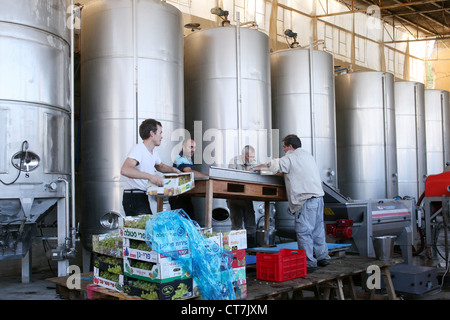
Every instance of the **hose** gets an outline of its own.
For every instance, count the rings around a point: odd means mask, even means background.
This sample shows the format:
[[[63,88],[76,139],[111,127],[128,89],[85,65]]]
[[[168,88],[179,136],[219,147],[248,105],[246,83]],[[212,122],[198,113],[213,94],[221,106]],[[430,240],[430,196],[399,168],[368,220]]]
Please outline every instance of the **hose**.
[[[27,142],[26,140],[22,142],[22,146],[20,163],[17,176],[16,177],[12,182],[7,183],[0,179],[0,182],[5,185],[11,185],[15,183],[18,179],[22,170],[22,166],[25,157],[23,155],[26,151],[28,148],[28,140]]]
[[[413,252],[413,255],[416,256],[420,254],[424,250],[425,246],[425,242],[423,230],[422,228],[418,228],[418,230],[420,238],[420,246],[417,251]],[[419,198],[416,205],[418,207],[420,207],[420,205],[424,198],[425,194],[425,192],[423,192]],[[428,254],[427,255],[428,257]]]

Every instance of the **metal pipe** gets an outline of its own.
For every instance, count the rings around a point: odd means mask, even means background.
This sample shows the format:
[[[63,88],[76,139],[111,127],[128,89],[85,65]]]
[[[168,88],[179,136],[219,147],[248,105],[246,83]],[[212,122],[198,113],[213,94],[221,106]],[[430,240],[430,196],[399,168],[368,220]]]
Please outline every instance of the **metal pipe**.
[[[382,80],[382,92],[383,114],[383,123],[384,145],[384,151],[385,173],[385,196],[389,198],[389,186],[390,182],[389,171],[389,162],[388,155],[389,153],[387,149],[388,149],[387,132],[388,128],[387,119],[387,114],[386,91],[385,84],[386,86],[385,76],[383,73]]]
[[[311,128],[311,153],[315,160],[316,159],[315,150],[315,110],[314,106],[315,102],[314,97],[314,82],[313,61],[313,52],[314,54],[312,38],[310,37],[309,59],[309,65],[310,89],[310,110],[311,116],[310,120]]]
[[[136,22],[137,24],[136,4],[136,0],[133,0],[132,7],[132,27],[133,49],[133,78],[134,83],[133,83],[135,91],[133,97],[133,105],[135,108],[134,116],[135,132],[135,143],[138,143],[139,139],[138,126],[138,77],[137,54],[137,29]]]
[[[236,12],[236,57],[237,89],[237,116],[238,124],[237,122],[238,132],[238,153],[240,153],[242,149],[242,105],[241,82],[241,63],[240,40],[240,12]]]
[[[72,217],[72,227],[76,226],[75,225],[75,132],[74,111],[75,107],[74,100],[74,79],[75,75],[74,60],[74,25],[70,30],[71,44],[71,48],[70,52],[71,56],[71,66],[70,70],[71,76],[70,92],[71,98],[70,97],[71,111],[71,187],[72,205],[71,209]],[[67,188],[65,196],[66,198],[66,218],[66,224],[69,224],[69,188],[67,180],[63,179],[66,184]],[[73,11],[74,5],[74,0],[71,0],[71,8]],[[66,237],[69,235],[68,226],[66,226],[67,233]],[[75,246],[75,242],[73,241],[72,245]],[[57,180],[60,181],[61,177]]]
[[[66,239],[69,237],[70,231],[70,222],[69,211],[70,213],[69,207],[70,209],[69,200],[69,183],[66,179],[62,178],[58,178],[57,181],[60,182],[64,182],[65,186],[65,215],[66,219],[65,224],[65,237]]]
[[[446,154],[447,156],[446,139],[445,135],[446,133],[445,122],[444,115],[446,114],[445,110],[444,95],[442,91],[440,92],[441,112],[441,120],[442,140],[442,148],[443,166],[443,170],[445,170],[446,164]]]

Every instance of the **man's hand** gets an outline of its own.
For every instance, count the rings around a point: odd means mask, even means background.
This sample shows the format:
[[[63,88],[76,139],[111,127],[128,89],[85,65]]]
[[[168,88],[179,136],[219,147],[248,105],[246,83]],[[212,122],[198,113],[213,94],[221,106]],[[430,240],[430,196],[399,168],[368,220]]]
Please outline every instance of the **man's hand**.
[[[159,175],[151,175],[151,176],[148,180],[155,185],[159,187],[162,187],[164,185],[163,180]]]

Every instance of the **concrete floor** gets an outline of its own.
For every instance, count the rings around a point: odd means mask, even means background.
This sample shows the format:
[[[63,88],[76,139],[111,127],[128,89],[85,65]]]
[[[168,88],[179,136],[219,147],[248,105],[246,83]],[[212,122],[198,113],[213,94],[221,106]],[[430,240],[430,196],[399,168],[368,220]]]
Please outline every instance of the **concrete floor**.
[[[21,276],[13,276],[0,278],[0,300],[63,300],[56,292],[56,285],[45,280],[56,276],[50,270],[34,273],[32,275],[32,281],[29,283],[22,283]]]

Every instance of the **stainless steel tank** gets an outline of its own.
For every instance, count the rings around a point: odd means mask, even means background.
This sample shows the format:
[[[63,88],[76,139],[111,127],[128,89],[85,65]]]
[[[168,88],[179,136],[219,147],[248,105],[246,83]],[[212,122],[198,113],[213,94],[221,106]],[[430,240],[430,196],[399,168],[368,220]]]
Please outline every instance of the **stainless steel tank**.
[[[85,248],[91,249],[91,235],[104,233],[115,227],[113,216],[124,215],[122,203],[123,180],[120,174],[122,164],[131,148],[141,140],[138,133],[139,123],[148,118],[158,119],[163,125],[163,140],[159,150],[163,162],[168,165],[172,165],[172,151],[179,140],[172,141],[172,133],[184,127],[183,58],[183,28],[181,12],[173,6],[158,0],[135,1],[131,0],[94,0],[85,4],[81,14],[81,146],[80,177],[83,187],[81,191],[82,205],[82,241]]]
[[[0,259],[23,258],[30,247],[30,242],[35,232],[36,222],[43,218],[50,208],[60,200],[69,197],[66,187],[70,178],[70,97],[69,64],[70,38],[69,31],[66,27],[66,1],[33,1],[22,0],[18,1],[2,1],[0,13],[0,147],[0,181]]]
[[[397,163],[398,173],[398,183],[399,195],[402,197],[406,196],[413,197],[418,200],[425,188],[425,182],[427,170],[426,161],[425,117],[424,85],[422,83],[409,81],[395,81],[395,104],[396,126]]]
[[[426,134],[427,162],[427,175],[442,173],[450,159],[450,107],[449,92],[444,90],[426,89],[425,92],[425,112]]]
[[[334,66],[332,54],[322,51],[299,48],[282,50],[271,53],[272,122],[274,130],[278,130],[280,140],[289,134],[295,134],[299,136],[302,142],[302,148],[311,152],[319,169],[322,180],[331,186],[337,187],[336,130],[334,80]],[[288,202],[276,202],[275,206],[276,210],[276,227],[280,236],[294,233],[294,217],[288,213]],[[278,156],[282,157],[284,153],[281,142],[279,142]]]
[[[365,200],[380,198],[391,198],[398,195],[397,169],[394,91],[394,77],[391,73],[377,72],[355,72],[337,76],[335,79],[336,103],[337,143],[337,158],[339,175],[338,183],[341,193],[354,199]]]
[[[264,33],[255,29],[232,26],[226,26],[197,31],[185,37],[185,98],[186,128],[192,137],[196,140],[197,148],[194,158],[194,163],[197,170],[207,172],[209,166],[228,166],[229,161],[235,156],[241,153],[242,148],[248,144],[253,145],[256,149],[257,162],[265,161],[272,155],[271,134],[270,64],[269,43],[269,37]],[[204,201],[195,206],[201,211],[200,216],[204,214]],[[222,210],[227,204],[220,200],[215,206]],[[205,220],[200,218],[200,224]]]

